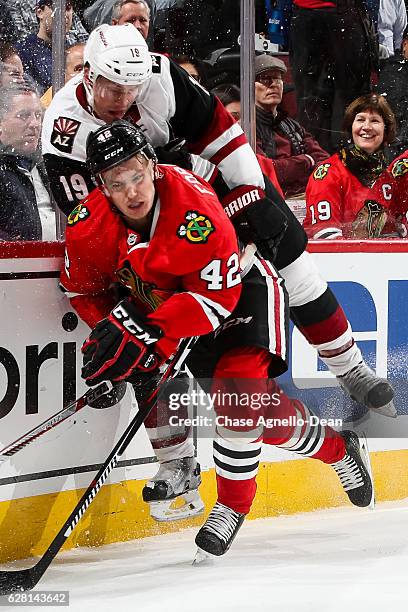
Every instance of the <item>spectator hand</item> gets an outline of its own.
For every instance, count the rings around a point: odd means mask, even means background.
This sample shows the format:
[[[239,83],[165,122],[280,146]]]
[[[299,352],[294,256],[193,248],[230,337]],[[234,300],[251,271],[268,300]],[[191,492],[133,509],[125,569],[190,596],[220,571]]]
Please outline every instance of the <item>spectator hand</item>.
[[[390,53],[388,48],[384,45],[383,44],[379,44],[379,58],[380,60],[384,60],[390,57]]]
[[[310,163],[312,168],[316,165],[316,163],[314,159],[311,155],[307,154],[304,154],[306,158],[307,158]]]

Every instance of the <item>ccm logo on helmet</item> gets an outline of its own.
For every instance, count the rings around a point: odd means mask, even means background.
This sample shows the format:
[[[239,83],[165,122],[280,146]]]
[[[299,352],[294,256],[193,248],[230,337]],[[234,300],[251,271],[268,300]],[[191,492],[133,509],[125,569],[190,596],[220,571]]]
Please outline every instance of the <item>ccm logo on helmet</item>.
[[[107,153],[104,157],[105,160],[107,160],[114,157],[120,153],[123,152],[123,147],[121,147],[113,151]]]
[[[256,201],[261,199],[261,194],[260,196],[259,190],[255,189],[238,196],[235,200],[232,200],[224,209],[228,217],[231,218],[238,212],[242,209],[246,207]]]
[[[133,335],[141,340],[146,344],[152,344],[158,341],[160,337],[148,335],[150,334],[138,325],[130,316],[128,312],[119,304],[115,309],[112,310],[112,315]]]

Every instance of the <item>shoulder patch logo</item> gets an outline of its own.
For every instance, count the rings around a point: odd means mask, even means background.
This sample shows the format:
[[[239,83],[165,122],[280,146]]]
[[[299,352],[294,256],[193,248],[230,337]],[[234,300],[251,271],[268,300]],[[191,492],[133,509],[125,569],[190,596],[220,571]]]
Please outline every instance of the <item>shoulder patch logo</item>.
[[[64,153],[71,153],[72,151],[74,141],[80,125],[80,122],[66,117],[60,117],[54,120],[53,129],[51,136],[51,144],[60,151]]]
[[[206,243],[211,233],[215,231],[215,228],[209,218],[196,211],[190,211],[185,214],[186,225],[182,224],[177,231],[178,238],[185,238],[190,242],[195,243]]]
[[[391,172],[394,178],[398,178],[402,176],[408,172],[408,158],[403,158],[399,160],[398,160],[393,164]]]
[[[161,57],[160,55],[152,54],[151,52],[152,66],[152,73],[161,73]]]
[[[330,168],[331,164],[329,163],[325,163],[320,165],[314,170],[313,174],[313,178],[316,180],[322,180],[327,176],[329,168]]]
[[[69,215],[67,220],[67,224],[70,226],[74,225],[80,221],[84,220],[90,216],[89,210],[82,204],[78,204]]]

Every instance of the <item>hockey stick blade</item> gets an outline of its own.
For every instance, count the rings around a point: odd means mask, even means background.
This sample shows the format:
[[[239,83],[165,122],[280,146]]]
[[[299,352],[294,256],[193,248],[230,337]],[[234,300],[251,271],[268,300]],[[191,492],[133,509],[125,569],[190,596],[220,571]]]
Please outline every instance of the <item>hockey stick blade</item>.
[[[113,389],[112,382],[106,381],[96,387],[88,390],[85,394],[78,398],[31,430],[11,443],[10,443],[0,451],[0,462],[5,461],[11,457],[48,431],[64,421],[77,412]]]
[[[34,588],[41,578],[94,499],[109,475],[143,423],[146,418],[155,405],[159,390],[164,383],[178,373],[196,339],[190,338],[181,341],[177,352],[166,365],[167,366],[160,379],[158,386],[145,401],[127,427],[103,464],[50,545],[38,562],[30,568],[21,570],[6,570],[0,571],[0,595],[6,595],[18,591],[25,591]]]

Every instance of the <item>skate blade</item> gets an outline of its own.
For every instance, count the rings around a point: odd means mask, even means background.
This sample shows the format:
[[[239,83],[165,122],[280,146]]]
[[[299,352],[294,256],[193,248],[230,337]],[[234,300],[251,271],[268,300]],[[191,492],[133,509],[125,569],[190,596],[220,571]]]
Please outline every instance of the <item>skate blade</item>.
[[[150,502],[150,513],[152,518],[159,522],[177,521],[196,516],[204,512],[204,504],[198,492],[199,491],[191,491],[173,499],[154,502]],[[183,505],[176,505],[180,503],[181,501]]]
[[[370,503],[368,507],[373,511],[375,507],[375,492],[373,475],[372,471],[371,462],[368,449],[368,445],[366,436],[363,431],[359,437],[359,441],[361,453],[363,459],[367,470],[370,476],[372,483],[372,495]]]
[[[196,566],[201,564],[208,564],[214,561],[214,556],[198,547],[194,558],[192,564]]]
[[[393,401],[392,401],[379,408],[370,408],[370,410],[384,416],[392,418],[396,418],[397,416],[397,412]]]

